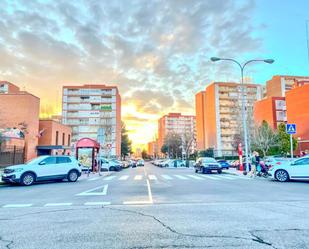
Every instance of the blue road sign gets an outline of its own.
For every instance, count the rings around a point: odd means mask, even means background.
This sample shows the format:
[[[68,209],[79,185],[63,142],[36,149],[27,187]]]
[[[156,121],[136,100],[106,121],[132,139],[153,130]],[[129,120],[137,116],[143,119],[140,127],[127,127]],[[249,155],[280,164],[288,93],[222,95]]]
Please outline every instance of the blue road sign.
[[[296,132],[296,124],[286,124],[286,132],[289,134],[295,134]]]

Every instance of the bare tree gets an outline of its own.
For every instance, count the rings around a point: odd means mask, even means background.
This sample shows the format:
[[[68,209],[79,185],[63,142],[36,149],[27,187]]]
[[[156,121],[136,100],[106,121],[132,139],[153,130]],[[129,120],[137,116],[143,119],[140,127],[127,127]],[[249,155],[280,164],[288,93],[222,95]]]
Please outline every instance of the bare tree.
[[[190,152],[192,152],[193,146],[195,142],[195,138],[194,133],[190,131],[186,131],[185,133],[181,134],[182,142],[182,146],[184,154],[185,152],[186,159],[188,159],[190,155]]]
[[[181,136],[177,133],[173,132],[169,132],[166,136],[164,141],[164,145],[161,147],[166,146],[167,152],[169,156],[170,157],[177,158],[181,156],[182,150],[181,152],[182,141]]]

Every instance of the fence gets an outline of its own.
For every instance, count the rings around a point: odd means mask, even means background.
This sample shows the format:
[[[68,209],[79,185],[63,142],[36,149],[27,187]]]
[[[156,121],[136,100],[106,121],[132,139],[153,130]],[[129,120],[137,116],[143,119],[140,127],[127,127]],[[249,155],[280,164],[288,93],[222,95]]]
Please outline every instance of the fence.
[[[7,147],[6,147],[1,150],[1,145],[0,148],[0,168],[3,167],[16,164],[20,164],[24,163],[24,157],[25,151],[24,153],[24,148],[15,146]]]

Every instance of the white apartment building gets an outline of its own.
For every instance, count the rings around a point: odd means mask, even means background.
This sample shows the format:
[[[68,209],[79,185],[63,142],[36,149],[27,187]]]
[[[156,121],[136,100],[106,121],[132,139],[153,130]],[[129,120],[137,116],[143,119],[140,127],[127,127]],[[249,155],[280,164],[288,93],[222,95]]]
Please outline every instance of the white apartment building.
[[[75,142],[82,138],[90,138],[96,140],[98,139],[99,131],[104,134],[101,146],[104,156],[116,157],[120,156],[121,146],[121,100],[120,95],[116,86],[96,85],[84,85],[80,86],[63,86],[62,113],[62,123],[72,127],[72,142]]]

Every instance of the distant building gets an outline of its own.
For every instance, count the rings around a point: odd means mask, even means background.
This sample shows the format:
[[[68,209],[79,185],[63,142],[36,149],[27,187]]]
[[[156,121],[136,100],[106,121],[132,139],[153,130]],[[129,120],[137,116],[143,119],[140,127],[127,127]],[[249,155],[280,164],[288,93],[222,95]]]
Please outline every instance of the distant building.
[[[104,144],[102,145],[103,155],[114,157],[119,157],[121,153],[121,98],[116,86],[97,85],[70,86],[63,86],[62,120],[64,124],[72,127],[72,141],[75,142],[80,139],[85,137],[93,139],[97,139],[99,129],[102,128],[104,135]]]
[[[183,115],[180,113],[170,113],[166,115],[165,115],[158,120],[158,149],[159,153],[161,153],[161,149],[164,143],[165,138],[168,133],[173,132],[181,135],[186,133],[191,134],[195,139],[196,127],[196,123],[195,116],[191,115]],[[194,150],[196,146],[194,140],[194,143],[192,143],[192,150]]]
[[[66,155],[71,154],[71,143],[72,131],[71,127],[62,124],[54,120],[39,120],[39,133],[38,135],[39,139],[38,143],[37,150],[38,155],[56,155],[56,154],[60,155],[64,154]]]
[[[230,155],[235,154],[237,146],[236,137],[242,137],[243,130],[241,110],[242,100],[242,84],[226,82],[214,82],[206,87],[206,91],[198,93],[196,96],[196,103],[197,137],[198,145],[200,150],[211,148],[215,149],[216,156]],[[253,105],[255,101],[262,99],[263,95],[263,88],[261,85],[253,84],[245,84],[245,94],[246,98],[245,103],[247,114],[247,121],[248,131],[252,130],[254,126],[253,117]]]
[[[280,123],[284,123],[287,121],[286,112],[286,104],[285,97],[269,97],[256,102],[255,101],[254,108],[254,120],[259,126],[264,120],[268,123],[271,128],[276,129]]]
[[[158,155],[158,141],[150,141],[152,142],[148,142],[147,147],[147,154],[153,158],[156,158]]]
[[[298,84],[304,85],[303,84],[309,83],[309,78],[307,75],[306,77],[300,76],[295,76],[279,75],[275,75],[277,76],[273,76],[271,80],[267,81],[266,86],[266,93],[267,97],[284,97],[286,96],[286,92],[290,90]]]
[[[18,87],[15,85],[6,81],[0,81],[0,129],[4,130],[3,133],[7,134],[6,138],[8,139],[12,138],[10,144],[11,146],[15,145],[13,140],[16,140],[17,146],[23,143],[25,151],[25,159],[26,161],[36,157],[36,147],[38,143],[39,119],[40,99],[32,94],[25,91],[20,91]],[[21,143],[16,136],[19,132],[21,140],[22,138],[25,141]]]

